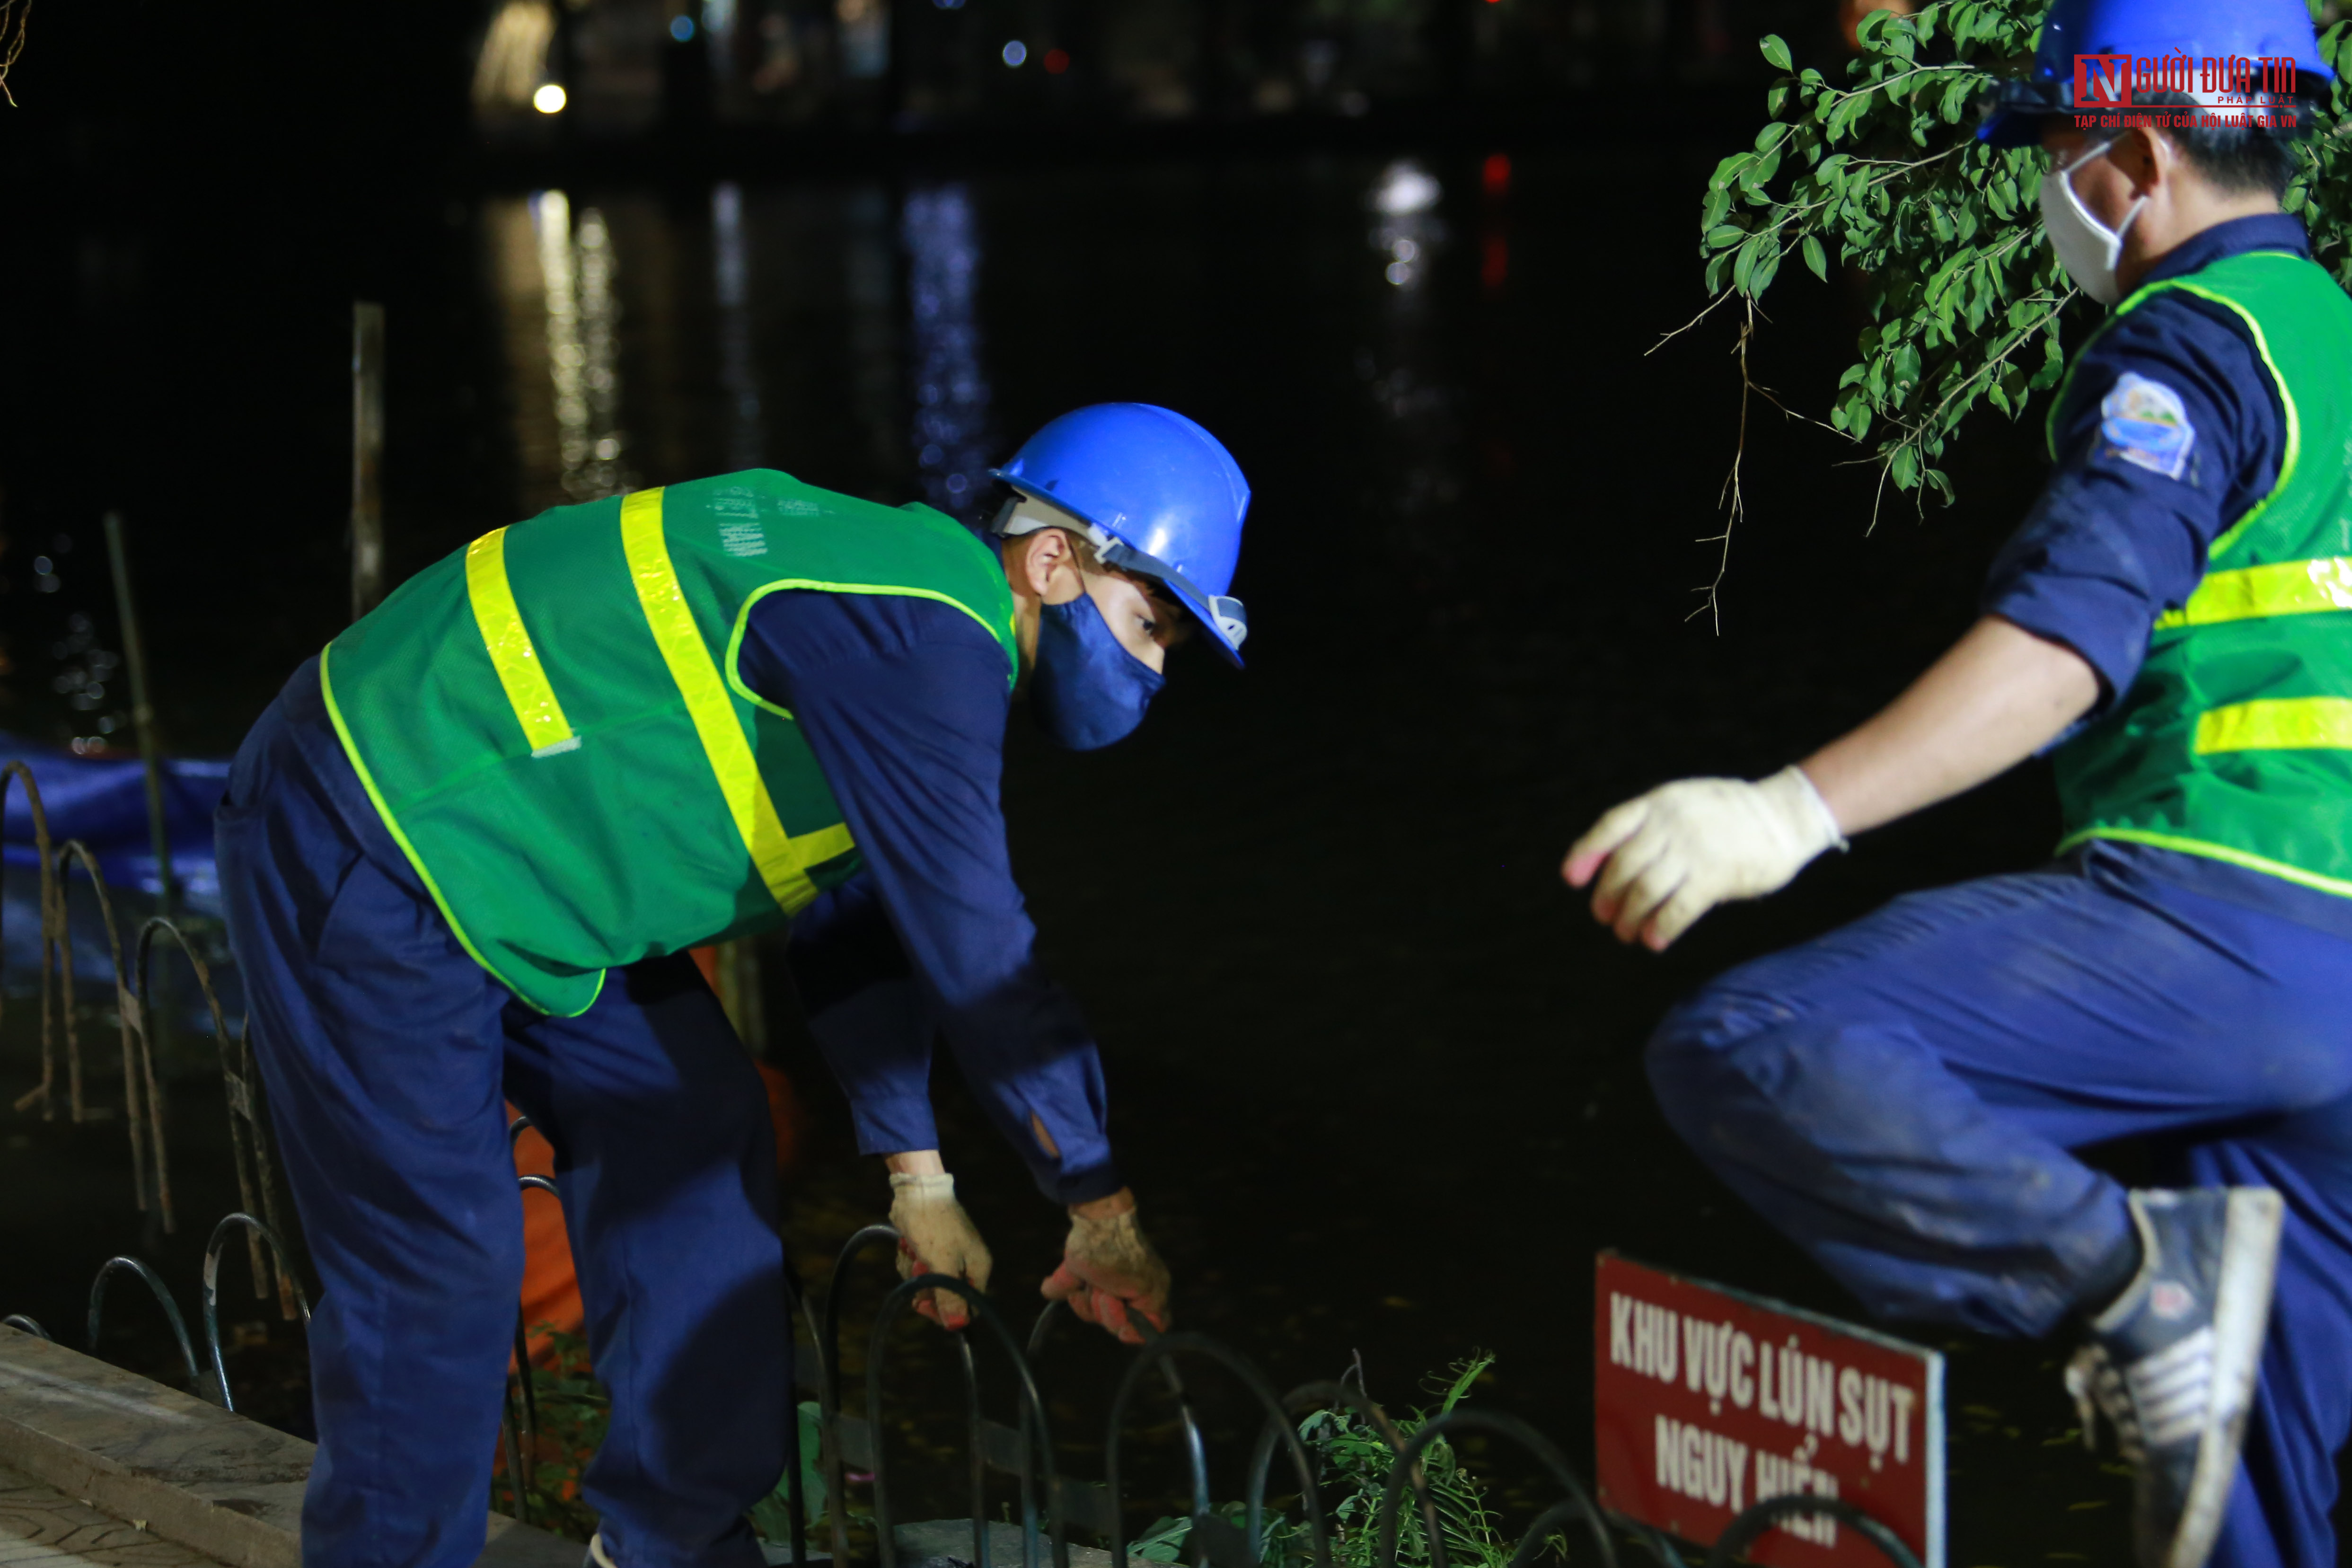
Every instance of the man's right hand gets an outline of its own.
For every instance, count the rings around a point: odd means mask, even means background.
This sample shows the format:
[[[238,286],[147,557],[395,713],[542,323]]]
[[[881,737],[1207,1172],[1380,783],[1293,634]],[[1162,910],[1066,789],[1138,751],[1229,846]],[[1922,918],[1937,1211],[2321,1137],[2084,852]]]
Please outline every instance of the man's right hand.
[[[992,1267],[992,1255],[954,1194],[954,1177],[943,1172],[922,1173],[894,1172],[889,1177],[894,1194],[888,1221],[899,1233],[898,1267],[902,1279],[934,1272],[957,1277],[985,1291]],[[953,1290],[941,1289],[923,1293],[917,1299],[916,1310],[951,1330],[965,1328],[972,1316],[963,1297]]]

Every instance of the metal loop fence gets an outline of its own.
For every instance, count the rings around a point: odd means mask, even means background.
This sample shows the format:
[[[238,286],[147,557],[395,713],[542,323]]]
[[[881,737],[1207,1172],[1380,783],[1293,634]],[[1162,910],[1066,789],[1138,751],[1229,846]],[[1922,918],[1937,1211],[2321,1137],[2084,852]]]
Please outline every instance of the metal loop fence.
[[[292,1300],[306,1328],[311,1319],[309,1300],[291,1268],[283,1244],[273,1228],[241,1210],[226,1215],[215,1226],[208,1241],[204,1258],[202,1279],[203,1321],[213,1384],[212,1396],[227,1410],[236,1408],[226,1373],[220,1335],[217,1307],[217,1288],[220,1256],[232,1231],[242,1227],[253,1246],[268,1243],[283,1287],[290,1287]]]
[[[247,1228],[247,1259],[256,1297],[276,1294],[282,1321],[296,1321],[299,1288],[282,1241],[292,1237],[279,1194],[248,1029],[230,1031],[209,966],[179,924],[159,914],[143,921],[127,951],[112,895],[94,853],[78,838],[53,842],[37,785],[26,763],[13,762],[0,767],[0,811],[15,784],[23,787],[37,841],[40,919],[40,1080],[12,1102],[18,1112],[40,1106],[44,1121],[56,1119],[61,1053],[68,1117],[76,1123],[91,1120],[85,1079],[70,914],[79,868],[107,941],[112,980],[134,1202],[167,1235],[176,1230],[163,1079],[157,1064],[155,1038],[160,1021],[152,979],[158,945],[176,948],[184,959],[207,1014],[218,1053],[240,1210],[265,1224],[272,1244],[265,1258],[262,1231]]]
[[[1033,1364],[1065,1308],[1050,1302],[1023,1337],[992,1299],[961,1279],[926,1272],[898,1282],[882,1296],[866,1344],[863,1415],[843,1409],[839,1342],[844,1289],[859,1259],[899,1237],[887,1225],[861,1229],[843,1247],[823,1300],[814,1302],[787,1268],[788,1317],[809,1330],[807,1381],[815,1385],[832,1564],[852,1568],[850,1485],[867,1486],[877,1568],[901,1568],[884,1415],[893,1329],[923,1296],[950,1291],[1007,1363],[1017,1394],[1017,1426],[1003,1426],[987,1415],[970,1329],[951,1331],[961,1378],[972,1539],[970,1568],[1002,1568],[987,1509],[990,1471],[1017,1482],[1021,1568],[1073,1568],[1073,1530],[1105,1542],[1109,1568],[1130,1566],[1121,1458],[1139,1391],[1156,1371],[1179,1409],[1192,1504],[1185,1542],[1194,1568],[1300,1568],[1296,1552],[1276,1552],[1265,1521],[1275,1453],[1287,1456],[1305,1534],[1307,1568],[1449,1568],[1448,1545],[1427,1462],[1440,1444],[1458,1450],[1465,1436],[1502,1440],[1525,1454],[1560,1495],[1533,1518],[1503,1568],[1528,1568],[1549,1550],[1616,1568],[1621,1536],[1665,1568],[1688,1568],[1682,1548],[1657,1530],[1601,1509],[1558,1446],[1537,1427],[1507,1413],[1455,1407],[1419,1421],[1410,1435],[1358,1384],[1313,1381],[1281,1394],[1252,1361],[1210,1334],[1151,1331],[1121,1374],[1111,1402],[1100,1484],[1063,1474],[1048,1402]],[[234,1411],[217,1316],[218,1262],[235,1231],[268,1247],[305,1324],[310,1309],[276,1230],[241,1210],[215,1226],[204,1258],[204,1363],[169,1288],[148,1264],[129,1255],[108,1258],[90,1285],[87,1333],[89,1352],[99,1354],[109,1284],[120,1273],[141,1279],[164,1311],[191,1393]],[[1369,1533],[1339,1553],[1319,1496],[1328,1479],[1299,1429],[1302,1414],[1345,1409],[1370,1429],[1392,1457]],[[1179,1358],[1201,1361],[1233,1377],[1261,1413],[1236,1526],[1212,1504],[1205,1438],[1173,1367]],[[1895,1568],[1920,1568],[1918,1559],[1894,1532],[1851,1500],[1794,1494],[1761,1500],[1734,1518],[1706,1557],[1706,1568],[1726,1568],[1770,1531],[1802,1519],[1843,1524]],[[518,1303],[515,1357],[500,1436],[520,1519],[529,1523],[539,1422],[523,1311]],[[786,1563],[811,1565],[797,1420],[788,1424],[786,1484],[792,1524]],[[547,1176],[519,1176],[519,1193],[562,1194]],[[1421,1528],[1416,1543],[1400,1528],[1408,1490]],[[37,1321],[16,1314],[0,1324],[49,1340]],[[1591,1552],[1570,1553],[1566,1535],[1580,1523]]]
[[[1421,1420],[1410,1435],[1358,1385],[1318,1380],[1280,1394],[1252,1361],[1213,1336],[1192,1331],[1160,1333],[1142,1324],[1145,1342],[1124,1370],[1112,1400],[1100,1484],[1061,1474],[1045,1398],[1034,1366],[1062,1309],[1049,1303],[1024,1339],[1016,1336],[993,1300],[960,1278],[924,1273],[903,1280],[884,1296],[869,1335],[863,1415],[843,1409],[838,1367],[842,1301],[858,1263],[886,1245],[895,1251],[898,1233],[885,1225],[856,1232],[840,1250],[827,1291],[814,1308],[795,1288],[793,1310],[814,1329],[814,1357],[833,1564],[855,1563],[848,1530],[851,1466],[866,1471],[877,1568],[898,1568],[901,1561],[883,1414],[891,1330],[921,1296],[947,1291],[961,1299],[973,1323],[1009,1363],[1019,1398],[1018,1426],[994,1423],[983,1410],[970,1329],[953,1331],[961,1379],[972,1532],[971,1568],[1001,1568],[987,1514],[987,1472],[1011,1476],[1018,1485],[1021,1568],[1070,1568],[1073,1529],[1105,1542],[1110,1568],[1129,1568],[1121,1447],[1140,1390],[1157,1371],[1176,1404],[1192,1503],[1184,1545],[1195,1568],[1276,1568],[1265,1519],[1276,1452],[1284,1452],[1296,1484],[1308,1568],[1449,1568],[1446,1534],[1425,1461],[1434,1448],[1472,1437],[1503,1442],[1529,1458],[1558,1499],[1535,1515],[1504,1568],[1528,1568],[1548,1551],[1617,1568],[1622,1540],[1666,1568],[1688,1568],[1685,1549],[1655,1529],[1601,1508],[1557,1444],[1531,1424],[1506,1413],[1457,1407]],[[1393,1457],[1368,1542],[1338,1552],[1318,1495],[1327,1479],[1299,1429],[1299,1417],[1319,1409],[1346,1409],[1376,1434]],[[1264,1415],[1250,1457],[1237,1527],[1212,1505],[1204,1438],[1174,1367],[1178,1359],[1203,1362],[1230,1376]],[[1705,1559],[1708,1568],[1725,1568],[1771,1531],[1801,1519],[1835,1519],[1895,1568],[1920,1568],[1916,1556],[1885,1525],[1849,1500],[1791,1494],[1761,1500],[1736,1516]],[[804,1507],[795,1487],[791,1563],[809,1562],[801,1531]],[[1400,1526],[1408,1491],[1421,1529],[1414,1542]],[[1587,1538],[1589,1550],[1570,1551],[1570,1535]]]

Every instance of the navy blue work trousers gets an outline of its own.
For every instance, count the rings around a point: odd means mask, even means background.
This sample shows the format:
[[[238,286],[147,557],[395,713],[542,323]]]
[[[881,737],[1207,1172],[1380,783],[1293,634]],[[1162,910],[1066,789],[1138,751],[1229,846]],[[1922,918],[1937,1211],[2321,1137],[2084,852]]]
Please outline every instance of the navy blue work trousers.
[[[763,1560],[742,1516],[783,1471],[791,1359],[772,1127],[761,1082],[712,994],[685,954],[614,972],[596,1003],[577,1018],[545,1017],[524,1006],[467,954],[367,800],[326,718],[314,663],[301,669],[241,747],[218,821],[218,851],[232,944],[244,974],[257,1058],[308,1247],[323,1287],[310,1336],[320,1450],[304,1500],[303,1547],[308,1568],[467,1568],[480,1552],[523,1264],[521,1203],[502,1101],[512,1100],[549,1138],[584,1301],[593,1368],[611,1394],[611,1428],[582,1486],[620,1568],[758,1568]]]
[[[2098,844],[2049,868],[1910,895],[1822,939],[1735,969],[1671,1012],[1648,1047],[1648,1072],[1669,1121],[1719,1175],[1880,1315],[2034,1337],[2058,1327],[2130,1226],[2120,1186],[2068,1151],[2126,1136],[2155,1136],[2176,1184],[2266,1184],[2284,1195],[2287,1217],[2275,1304],[2240,1484],[2213,1563],[2220,1568],[2333,1568],[2334,1453],[2352,1428],[2352,942],[2308,925],[2188,890],[2149,874],[2127,854]]]

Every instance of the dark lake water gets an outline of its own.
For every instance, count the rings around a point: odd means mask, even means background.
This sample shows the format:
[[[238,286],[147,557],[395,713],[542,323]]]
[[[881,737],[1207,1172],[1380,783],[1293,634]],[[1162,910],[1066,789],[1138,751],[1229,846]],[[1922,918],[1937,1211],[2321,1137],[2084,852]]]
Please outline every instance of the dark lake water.
[[[986,464],[1054,413],[1113,397],[1172,405],[1223,437],[1256,488],[1238,588],[1253,612],[1247,671],[1186,656],[1138,740],[1093,758],[1049,752],[1017,715],[1006,789],[1019,866],[1053,961],[1100,1029],[1122,1162],[1177,1275],[1179,1320],[1223,1334],[1288,1382],[1337,1374],[1360,1352],[1375,1396],[1410,1405],[1424,1375],[1479,1348],[1500,1357],[1478,1395],[1589,1451],[1592,1254],[1601,1247],[1840,1313],[1853,1305],[1698,1169],[1654,1113],[1637,1054],[1669,999],[1727,963],[1819,932],[1903,889],[2032,863],[2055,837],[2047,782],[2032,769],[1861,844],[1777,900],[1718,914],[1665,959],[1618,949],[1557,880],[1559,853],[1601,808],[1668,776],[1776,769],[1888,698],[1968,621],[1982,565],[2041,471],[2022,433],[1987,427],[1957,469],[1964,504],[1920,521],[1899,502],[1871,532],[1872,481],[1836,437],[1759,414],[1719,617],[1688,618],[1716,571],[1739,385],[1724,321],[1646,353],[1698,308],[1695,195],[1721,148],[1631,139],[1616,145],[1166,159],[664,188],[184,190],[8,243],[73,306],[24,325],[5,464],[16,728],[58,725],[42,659],[71,613],[108,614],[95,520],[107,504],[128,510],[165,724],[180,750],[221,752],[344,615],[348,298],[362,289],[390,311],[388,516],[397,572],[560,500],[763,464],[849,492],[975,510]],[[1954,1564],[2122,1560],[2124,1484],[2065,1442],[2059,1347],[1953,1343]],[[0,1151],[6,1301],[75,1322],[80,1284],[108,1250],[139,1243],[107,1129],[26,1128]],[[1052,1262],[1058,1226],[943,1073],[949,1152],[1016,1301]],[[1845,290],[1791,278],[1759,342],[1756,373],[1801,411],[1823,412],[1856,325]],[[878,1173],[853,1161],[821,1066],[794,1059],[818,1126],[795,1225],[807,1254],[885,1205]],[[1114,1358],[1075,1346],[1061,1373],[1075,1410],[1107,1389]],[[226,1154],[190,1132],[188,1190],[221,1207]],[[62,534],[57,593],[27,593],[24,556]],[[28,1075],[27,1009],[10,1008],[5,1082]],[[218,1109],[190,1086],[180,1113],[210,1127]]]

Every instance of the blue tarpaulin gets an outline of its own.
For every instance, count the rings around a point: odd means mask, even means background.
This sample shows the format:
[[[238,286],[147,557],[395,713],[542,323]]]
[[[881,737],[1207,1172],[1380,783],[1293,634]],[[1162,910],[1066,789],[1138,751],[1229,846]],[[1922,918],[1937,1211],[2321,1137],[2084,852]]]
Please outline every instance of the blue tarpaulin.
[[[133,939],[139,921],[153,911],[160,887],[148,819],[143,767],[137,756],[120,753],[85,755],[0,733],[0,768],[15,761],[26,764],[39,791],[52,848],[71,838],[82,841],[98,859],[125,942]],[[165,829],[181,910],[217,919],[221,903],[213,845],[213,817],[231,767],[226,760],[172,759],[163,763]],[[31,803],[21,778],[5,781],[5,816],[0,816],[0,959],[7,989],[20,994],[37,986],[39,958],[38,858]],[[91,899],[68,892],[78,992],[111,994],[114,980],[103,926]],[[71,880],[86,887],[88,879],[76,866]]]

